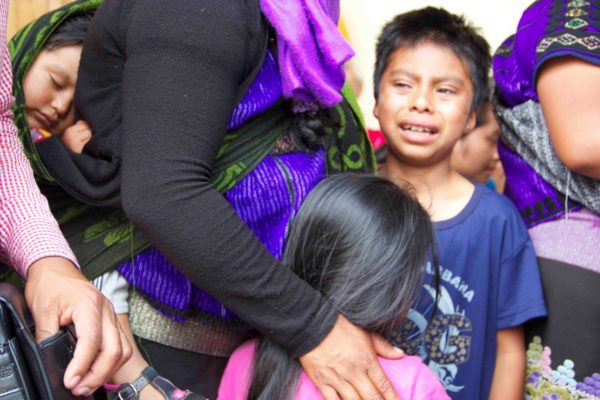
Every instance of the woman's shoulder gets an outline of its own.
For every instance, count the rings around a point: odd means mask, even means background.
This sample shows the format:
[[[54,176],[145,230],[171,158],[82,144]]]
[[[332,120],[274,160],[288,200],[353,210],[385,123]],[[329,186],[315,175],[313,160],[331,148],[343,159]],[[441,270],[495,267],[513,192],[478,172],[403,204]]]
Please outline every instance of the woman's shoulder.
[[[450,399],[436,376],[418,356],[404,356],[403,358],[394,360],[389,359],[379,358],[380,364],[388,376],[392,383],[400,398],[413,399],[432,399],[439,400]]]
[[[253,339],[244,343],[235,350],[229,359],[220,384],[219,389],[218,399],[225,400],[240,400],[245,398],[245,392],[241,388],[249,386],[251,368],[256,350],[258,345],[258,339]]]
[[[234,362],[239,363],[243,363],[247,362],[249,363],[253,360],[255,352],[256,352],[259,341],[257,338],[246,341],[235,350],[230,357],[228,365]]]
[[[450,399],[443,388],[443,387],[433,372],[423,363],[419,357],[413,356],[404,356],[403,358],[394,360],[379,358],[379,362],[393,385],[400,399],[439,400]],[[295,400],[322,399],[321,395],[316,387],[309,379],[307,375],[303,372],[298,383],[298,388]]]

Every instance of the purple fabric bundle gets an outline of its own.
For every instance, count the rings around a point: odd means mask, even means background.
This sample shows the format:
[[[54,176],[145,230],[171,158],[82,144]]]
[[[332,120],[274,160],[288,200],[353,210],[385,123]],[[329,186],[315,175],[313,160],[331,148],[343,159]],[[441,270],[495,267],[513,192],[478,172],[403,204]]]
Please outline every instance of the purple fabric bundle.
[[[550,185],[524,160],[516,153],[510,149],[503,143],[499,142],[499,155],[502,161],[506,177],[506,182],[504,193],[507,197],[511,199],[519,211],[526,225],[530,228],[541,223],[553,220],[565,213],[565,197]],[[570,211],[576,211],[582,207],[570,200],[566,203]]]
[[[254,81],[249,87],[242,100],[235,108],[232,113],[227,129],[232,130],[236,129],[255,116],[261,114],[275,104],[282,97],[281,82],[281,78],[279,74],[277,62],[272,53],[268,51],[262,66]]]
[[[283,97],[296,100],[295,109],[299,112],[319,106],[330,107],[339,103],[342,99],[340,92],[345,80],[343,64],[353,56],[354,52],[335,26],[339,17],[339,0],[260,0],[262,12],[277,32],[278,59],[282,80]]]

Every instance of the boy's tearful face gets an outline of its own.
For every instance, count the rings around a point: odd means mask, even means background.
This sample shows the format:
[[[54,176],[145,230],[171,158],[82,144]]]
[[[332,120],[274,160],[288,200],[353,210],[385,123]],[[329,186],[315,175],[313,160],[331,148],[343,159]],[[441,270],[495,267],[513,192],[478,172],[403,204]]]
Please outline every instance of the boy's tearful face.
[[[31,129],[42,129],[60,135],[75,122],[75,117],[73,101],[76,80],[82,49],[82,45],[69,45],[59,47],[52,50],[42,50],[38,55],[26,74],[23,81],[23,87],[25,99],[25,107],[27,122]]]
[[[476,113],[471,108],[473,93],[473,86],[468,65],[448,48],[431,42],[424,42],[415,46],[398,48],[391,56],[381,79],[379,95],[374,108],[374,113],[388,142],[388,162],[396,160],[413,166],[430,166],[449,160],[454,145],[464,133],[474,129]]]

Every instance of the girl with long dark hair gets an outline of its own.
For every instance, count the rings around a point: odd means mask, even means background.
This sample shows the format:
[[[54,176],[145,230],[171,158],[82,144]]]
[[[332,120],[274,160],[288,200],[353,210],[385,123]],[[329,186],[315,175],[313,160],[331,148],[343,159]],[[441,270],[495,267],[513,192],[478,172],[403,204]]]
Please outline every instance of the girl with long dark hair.
[[[343,174],[324,180],[310,193],[296,217],[288,239],[282,263],[331,301],[341,314],[360,327],[385,337],[391,334],[406,315],[422,283],[422,274],[432,247],[432,228],[426,211],[405,191],[381,177],[351,174]],[[311,399],[320,398],[318,390],[308,379],[297,360],[290,357],[282,346],[266,336],[245,343],[233,354],[226,369],[219,391],[219,399]],[[406,357],[396,360],[379,359],[400,398],[443,399],[448,396],[431,371],[416,357]]]

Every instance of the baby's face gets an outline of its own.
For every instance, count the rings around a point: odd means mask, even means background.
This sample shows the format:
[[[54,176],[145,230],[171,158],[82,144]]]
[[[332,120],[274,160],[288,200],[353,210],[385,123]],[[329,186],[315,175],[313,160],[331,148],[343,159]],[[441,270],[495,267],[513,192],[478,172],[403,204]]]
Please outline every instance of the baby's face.
[[[60,135],[75,122],[75,117],[73,101],[78,69],[82,50],[81,44],[57,47],[52,50],[42,50],[34,61],[25,76],[23,83],[26,117],[30,129],[43,129],[51,133]]]

